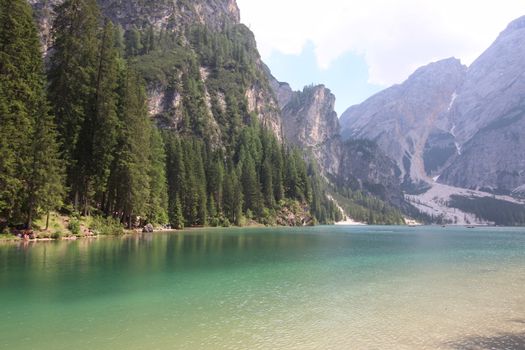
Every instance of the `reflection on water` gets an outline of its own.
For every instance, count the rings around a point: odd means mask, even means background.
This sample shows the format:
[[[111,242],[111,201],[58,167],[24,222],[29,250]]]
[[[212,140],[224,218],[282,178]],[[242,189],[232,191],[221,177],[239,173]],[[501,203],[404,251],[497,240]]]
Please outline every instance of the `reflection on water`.
[[[229,348],[346,349],[350,348],[449,349],[524,349],[525,315],[525,235],[520,229],[483,229],[469,230],[458,228],[315,227],[303,229],[233,229],[199,230],[165,234],[147,234],[117,238],[29,244],[0,245],[0,300],[2,307],[0,322],[0,349],[118,349]]]

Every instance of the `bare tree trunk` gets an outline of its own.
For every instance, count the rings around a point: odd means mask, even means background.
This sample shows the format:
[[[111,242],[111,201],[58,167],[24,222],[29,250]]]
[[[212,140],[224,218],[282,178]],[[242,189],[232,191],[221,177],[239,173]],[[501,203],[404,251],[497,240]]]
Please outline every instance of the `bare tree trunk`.
[[[75,191],[74,200],[74,206],[75,210],[78,210],[79,206],[79,195],[78,191],[79,190]]]
[[[29,206],[28,214],[27,225],[27,229],[31,230],[33,219],[33,214],[32,216],[33,211],[33,207],[32,202]]]
[[[48,211],[47,214],[46,221],[46,225],[45,230],[47,231],[49,227],[50,211]]]

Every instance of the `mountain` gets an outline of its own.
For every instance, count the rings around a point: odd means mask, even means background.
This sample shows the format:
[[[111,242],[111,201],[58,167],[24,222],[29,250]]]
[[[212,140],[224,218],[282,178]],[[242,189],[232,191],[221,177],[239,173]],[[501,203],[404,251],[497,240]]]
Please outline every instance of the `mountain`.
[[[305,225],[335,222],[342,214],[327,194],[327,184],[309,154],[285,138],[282,113],[265,65],[260,58],[253,33],[240,22],[239,10],[234,0],[28,0],[39,28],[40,40],[47,71],[48,95],[59,138],[67,191],[64,201],[72,213],[101,216],[105,220],[116,220],[130,227],[147,223],[170,224],[174,227],[260,223],[271,225]],[[338,122],[334,112],[332,122]]]
[[[116,1],[112,0],[96,0],[103,14],[113,22],[118,23],[125,29],[140,28],[147,26],[152,26],[158,30],[169,27],[174,30],[182,30],[186,27],[193,24],[202,24],[216,30],[220,29],[227,23],[240,23],[240,12],[235,0],[186,1],[154,0],[145,1],[137,0]],[[51,43],[51,29],[54,16],[54,8],[65,0],[27,0],[31,6],[40,28],[42,41],[46,50]]]
[[[449,124],[454,130],[455,139],[461,149],[450,161],[450,165],[444,170],[440,177],[440,182],[461,187],[482,189],[504,193],[517,192],[525,183],[525,16],[510,23],[506,30],[501,33],[497,39],[468,69],[465,81],[458,92],[449,114]]]
[[[351,197],[351,193],[360,192],[404,209],[409,209],[401,190],[401,184],[398,179],[399,171],[395,163],[380,149],[374,143],[363,140],[355,141],[344,141],[341,137],[339,120],[334,109],[335,97],[325,85],[307,86],[301,91],[293,91],[289,84],[277,81],[268,70],[270,82],[282,112],[282,120],[283,134],[286,140],[311,154],[320,166],[323,173],[329,180],[335,188]],[[366,207],[370,208],[367,202]]]
[[[511,23],[488,49],[468,68],[455,59],[442,60],[419,69],[403,83],[382,91],[361,104],[349,108],[341,117],[344,138],[363,138],[375,141],[399,166],[406,189],[427,187],[435,178],[441,183],[459,187],[507,193],[517,192],[525,183],[525,141],[523,136],[525,129],[525,43],[525,16]]]
[[[340,130],[338,117],[334,109],[335,103],[335,96],[323,85],[305,87],[302,91],[293,91],[287,83],[278,82],[274,77],[270,75],[270,82],[281,109],[283,134],[286,140],[302,148],[312,154],[325,173],[337,176],[339,172],[341,153]]]
[[[217,56],[230,59],[225,73],[217,71],[218,66],[222,66],[224,62],[203,62],[199,68],[200,79],[203,83],[206,106],[212,131],[216,140],[220,138],[219,121],[215,120],[213,110],[226,105],[225,97],[216,87],[229,72],[246,69],[251,74],[243,74],[239,97],[245,99],[247,111],[259,117],[263,124],[272,129],[278,138],[282,140],[279,110],[273,94],[268,84],[263,65],[256,47],[255,39],[252,32],[240,22],[239,8],[234,0],[186,1],[150,0],[146,2],[138,0],[121,1],[109,0],[97,0],[102,15],[121,27],[125,40],[137,40],[141,46],[151,32],[161,35],[168,33],[177,33],[182,49],[191,45],[197,54],[206,55],[209,61],[216,61]],[[151,116],[162,120],[166,126],[177,128],[181,121],[181,99],[184,94],[180,77],[172,77],[172,71],[177,70],[176,53],[164,49],[151,52],[139,52],[136,56],[137,64],[147,82],[149,112]],[[28,0],[32,6],[39,25],[43,46],[46,51],[51,48],[51,26],[55,15],[53,9],[64,0]],[[224,45],[220,50],[216,47],[220,45]],[[234,53],[242,57],[232,57]]]
[[[439,157],[442,153],[454,152],[455,148],[452,135],[447,131],[447,115],[454,94],[464,81],[466,69],[457,59],[451,58],[430,64],[417,70],[402,84],[391,87],[373,96],[361,104],[350,108],[343,113],[340,120],[343,127],[343,134],[346,139],[366,139],[374,141],[396,164],[400,171],[400,176],[405,185],[413,184],[420,186],[429,180],[430,170],[441,165]]]

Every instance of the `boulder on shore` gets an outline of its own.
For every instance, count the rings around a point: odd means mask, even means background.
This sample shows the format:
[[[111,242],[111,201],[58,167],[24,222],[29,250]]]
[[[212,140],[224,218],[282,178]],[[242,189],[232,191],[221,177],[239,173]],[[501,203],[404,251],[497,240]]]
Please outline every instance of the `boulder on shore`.
[[[143,232],[146,233],[150,233],[154,232],[154,228],[152,224],[148,224],[143,227]]]

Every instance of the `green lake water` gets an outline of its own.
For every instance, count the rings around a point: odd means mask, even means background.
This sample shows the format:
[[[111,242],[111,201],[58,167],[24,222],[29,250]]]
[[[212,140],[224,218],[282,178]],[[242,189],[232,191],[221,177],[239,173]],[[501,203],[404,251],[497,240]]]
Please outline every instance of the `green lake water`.
[[[525,349],[525,230],[521,228],[361,227],[320,226],[312,228],[212,229],[66,242],[0,244],[0,349],[53,349],[369,349]]]

